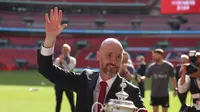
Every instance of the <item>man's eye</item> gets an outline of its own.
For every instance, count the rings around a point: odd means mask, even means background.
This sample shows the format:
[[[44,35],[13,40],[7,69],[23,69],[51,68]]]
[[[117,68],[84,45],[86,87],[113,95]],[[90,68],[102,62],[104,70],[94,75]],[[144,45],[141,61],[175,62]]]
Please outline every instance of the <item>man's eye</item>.
[[[111,57],[111,54],[108,54],[108,57]]]
[[[117,56],[118,59],[121,59],[121,56]]]

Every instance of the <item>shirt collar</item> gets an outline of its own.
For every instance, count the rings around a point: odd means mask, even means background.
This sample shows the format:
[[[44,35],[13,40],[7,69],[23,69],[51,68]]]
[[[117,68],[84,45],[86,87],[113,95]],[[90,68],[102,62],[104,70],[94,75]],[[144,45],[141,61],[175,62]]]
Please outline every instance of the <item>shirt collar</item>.
[[[108,80],[106,82],[108,86],[108,88],[110,88],[115,80],[117,76],[116,74],[115,76]],[[98,84],[102,81],[103,81],[100,75],[99,73]]]

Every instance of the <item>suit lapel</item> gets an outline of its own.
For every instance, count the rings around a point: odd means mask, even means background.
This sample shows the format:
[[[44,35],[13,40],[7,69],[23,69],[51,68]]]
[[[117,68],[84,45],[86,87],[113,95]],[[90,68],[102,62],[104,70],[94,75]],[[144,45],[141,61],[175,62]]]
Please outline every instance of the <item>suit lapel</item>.
[[[108,99],[116,99],[117,98],[115,94],[121,90],[121,87],[119,86],[122,80],[118,74],[110,89],[106,97],[105,103],[106,103],[110,100]]]
[[[88,90],[85,92],[87,92],[87,96],[89,105],[89,107],[92,107],[93,101],[93,92],[96,86],[96,83],[99,75],[98,74],[100,73],[94,72],[89,78],[88,86]]]
[[[89,89],[91,89],[93,91],[95,89],[97,81],[99,74],[100,73],[94,72],[92,76],[91,74],[91,80],[89,82]]]

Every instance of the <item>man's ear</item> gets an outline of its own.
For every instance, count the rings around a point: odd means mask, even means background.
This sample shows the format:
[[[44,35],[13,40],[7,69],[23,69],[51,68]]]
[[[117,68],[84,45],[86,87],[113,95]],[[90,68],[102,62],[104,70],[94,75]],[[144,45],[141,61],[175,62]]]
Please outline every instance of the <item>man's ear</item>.
[[[100,51],[97,51],[96,53],[96,57],[99,62],[100,60]]]

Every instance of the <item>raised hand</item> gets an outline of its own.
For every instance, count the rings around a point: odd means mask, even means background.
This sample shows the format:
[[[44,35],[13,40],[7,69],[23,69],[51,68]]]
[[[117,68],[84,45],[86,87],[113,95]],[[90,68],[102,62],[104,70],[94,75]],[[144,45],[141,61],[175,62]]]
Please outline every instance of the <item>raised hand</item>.
[[[59,10],[59,12],[57,7],[55,7],[53,11],[53,9],[50,10],[50,19],[48,13],[45,14],[46,28],[46,37],[44,43],[44,47],[52,47],[56,39],[56,38],[62,31],[67,25],[68,24],[62,24],[61,26],[62,16],[62,10]]]
[[[64,62],[64,60],[65,56],[63,54],[59,56],[61,64],[65,63]]]

